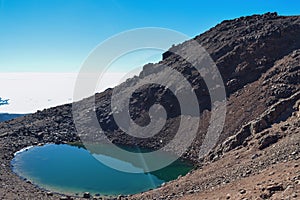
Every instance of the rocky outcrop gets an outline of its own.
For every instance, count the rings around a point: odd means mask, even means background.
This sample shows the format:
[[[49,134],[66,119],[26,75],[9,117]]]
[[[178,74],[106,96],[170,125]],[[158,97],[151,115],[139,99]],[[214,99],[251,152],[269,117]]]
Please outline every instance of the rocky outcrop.
[[[277,134],[270,134],[265,136],[261,138],[259,142],[259,147],[257,147],[261,150],[266,148],[275,143],[281,138],[280,134],[276,133]]]
[[[218,158],[222,154],[238,147],[242,145],[245,146],[247,145],[247,140],[250,137],[255,137],[255,135],[270,127],[275,123],[282,121],[284,121],[294,113],[296,112],[297,106],[295,106],[297,102],[300,98],[300,91],[297,92],[290,97],[286,99],[281,99],[280,101],[273,105],[267,110],[258,118],[252,121],[245,125],[234,135],[230,137],[217,147],[210,154],[209,158]],[[281,137],[278,133],[273,135],[267,135],[260,139],[259,145],[259,149],[263,149],[278,141]]]

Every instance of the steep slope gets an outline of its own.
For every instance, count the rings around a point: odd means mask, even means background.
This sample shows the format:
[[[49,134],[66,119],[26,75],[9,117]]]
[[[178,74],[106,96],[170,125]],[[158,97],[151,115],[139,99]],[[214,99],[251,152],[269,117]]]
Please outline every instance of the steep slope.
[[[199,193],[211,187],[241,179],[253,175],[246,171],[254,167],[252,160],[246,162],[249,156],[258,151],[262,151],[260,158],[265,165],[257,165],[257,169],[253,170],[253,174],[259,174],[260,171],[273,165],[271,159],[278,158],[278,165],[292,152],[298,152],[290,159],[299,158],[299,115],[291,116],[298,111],[295,103],[299,100],[300,78],[300,16],[287,17],[279,16],[275,13],[268,13],[264,15],[256,15],[225,21],[215,27],[193,39],[205,48],[215,62],[223,78],[226,89],[227,99],[227,112],[225,125],[217,146],[208,156],[203,159],[199,160],[199,149],[201,145],[209,124],[211,103],[207,87],[203,79],[187,61],[171,52],[179,49],[188,55],[193,53],[193,49],[186,48],[191,41],[185,42],[172,48],[163,54],[163,59],[159,64],[146,64],[139,76],[128,80],[116,88],[121,91],[137,83],[137,81],[160,73],[163,69],[160,65],[167,65],[183,74],[191,84],[197,96],[201,113],[201,123],[195,140],[183,157],[192,160],[200,166],[204,165],[203,170],[197,170],[189,175],[156,190],[131,197],[138,199],[160,198],[164,199],[178,197],[191,193]],[[29,184],[25,183],[12,174],[9,168],[9,161],[13,157],[12,153],[24,147],[35,144],[49,142],[61,143],[79,140],[72,118],[71,104],[48,109],[7,122],[0,123],[0,160],[3,164],[1,171],[1,181],[4,185],[0,190],[0,198],[16,198],[16,193],[25,198],[56,198],[56,195],[49,197],[43,192]],[[96,111],[98,119],[107,136],[116,144],[139,145],[157,149],[163,146],[172,139],[177,130],[177,125],[180,113],[177,112],[178,102],[170,92],[157,85],[148,85],[136,91],[130,101],[130,115],[140,126],[149,123],[148,108],[155,103],[162,103],[169,112],[168,120],[161,132],[154,137],[146,140],[130,137],[118,128],[111,113],[110,98],[112,94],[112,88],[96,95]],[[88,120],[88,113],[94,109],[86,106],[95,99],[87,98],[80,105],[82,119]],[[267,147],[273,144],[280,144],[273,150]],[[81,137],[85,136],[83,132],[78,132]]]
[[[214,162],[207,162],[200,168],[183,177],[169,183],[158,189],[129,197],[133,199],[232,199],[299,199],[300,183],[300,169],[299,165],[300,153],[300,147],[299,143],[300,137],[299,110],[298,115],[296,114],[285,121],[277,124],[248,140],[248,145],[244,147],[242,146],[224,154]],[[274,136],[279,137],[278,141],[266,139]],[[262,144],[268,144],[268,147],[262,148]]]
[[[226,139],[224,142],[217,146],[199,167],[199,168],[186,176],[171,182],[156,190],[132,196],[131,199],[248,199],[298,199],[300,188],[300,170],[299,166],[300,152],[300,99],[299,82],[295,86],[299,89],[291,95],[285,98],[280,98],[278,102],[269,107],[259,116],[245,125],[234,135]],[[242,96],[240,104],[243,104],[252,98],[255,90],[262,88],[261,92],[268,93],[273,91],[276,86],[289,77],[299,76],[299,70],[300,50],[297,50],[280,60],[257,81],[253,84],[247,85],[244,89],[238,96]],[[242,115],[246,107],[242,106],[238,110],[234,109],[230,112],[237,112]],[[271,82],[275,87],[268,88],[264,88],[265,82]],[[269,74],[273,74],[271,78]],[[284,73],[277,73],[280,71]]]

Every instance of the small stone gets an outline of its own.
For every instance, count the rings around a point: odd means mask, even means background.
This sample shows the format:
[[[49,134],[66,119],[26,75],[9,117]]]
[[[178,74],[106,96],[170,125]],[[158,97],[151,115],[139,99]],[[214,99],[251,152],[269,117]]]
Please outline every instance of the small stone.
[[[226,197],[226,199],[230,199],[231,198],[230,194],[227,194]]]
[[[294,192],[292,195],[293,198],[296,198],[297,196],[296,192],[295,194]]]
[[[47,192],[47,196],[53,196],[53,192]]]
[[[276,185],[271,185],[267,187],[267,190],[271,192],[282,191],[283,191],[283,186],[280,184],[274,184]]]
[[[187,190],[187,194],[193,194],[195,192],[193,190],[189,190],[188,192]]]
[[[41,132],[37,134],[38,139],[39,138],[42,138],[44,134],[45,133]]]
[[[269,194],[271,193],[263,193],[259,196],[263,199],[269,199],[271,195]]]
[[[226,184],[231,182],[227,179],[223,181],[223,184]]]
[[[255,159],[259,157],[259,154],[253,154],[251,157],[251,159]]]
[[[241,194],[245,194],[246,192],[246,190],[244,189],[240,189],[239,192]]]
[[[286,131],[287,129],[287,127],[285,126],[281,126],[283,127],[280,127],[282,131]]]
[[[90,198],[91,196],[89,192],[85,192],[83,195],[83,198]]]
[[[269,176],[271,176],[275,174],[274,170],[273,172],[271,172],[270,171]]]

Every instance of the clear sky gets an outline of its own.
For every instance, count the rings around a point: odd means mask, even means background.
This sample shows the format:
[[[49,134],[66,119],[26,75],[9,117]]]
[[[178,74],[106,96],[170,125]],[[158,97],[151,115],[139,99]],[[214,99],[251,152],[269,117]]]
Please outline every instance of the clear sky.
[[[173,29],[189,36],[193,37],[205,31],[225,19],[230,19],[242,16],[275,11],[282,15],[300,15],[300,0],[197,0],[193,1],[161,0],[51,0],[0,0],[0,72],[77,72],[80,68],[80,66],[89,53],[94,48],[101,42],[113,35],[129,29],[147,27],[160,27]]]

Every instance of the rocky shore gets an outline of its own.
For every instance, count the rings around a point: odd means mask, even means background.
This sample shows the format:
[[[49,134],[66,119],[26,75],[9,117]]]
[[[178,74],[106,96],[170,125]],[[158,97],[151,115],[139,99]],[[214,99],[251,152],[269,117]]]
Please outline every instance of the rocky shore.
[[[181,49],[188,54],[192,54],[191,49],[185,48],[189,41],[183,43],[172,48],[163,54],[163,59],[159,64],[146,64],[139,76],[126,81],[117,88],[121,90],[134,85],[136,81],[159,72],[161,64],[169,66],[183,74],[193,87],[198,99],[201,112],[201,123],[196,138],[183,157],[197,164],[198,168],[187,175],[164,185],[163,187],[140,194],[125,197],[121,196],[113,198],[124,199],[280,199],[297,199],[300,195],[300,170],[299,166],[300,148],[300,97],[300,16],[279,16],[275,13],[267,13],[263,15],[256,15],[223,21],[215,27],[192,39],[202,45],[207,51],[215,62],[223,78],[226,89],[227,101],[227,112],[225,125],[217,146],[204,158],[198,159],[199,151],[208,127],[211,114],[211,104],[207,88],[202,78],[189,63],[177,55],[170,53],[173,48]],[[78,142],[85,137],[84,132],[77,132],[73,121],[71,104],[66,104],[0,123],[0,199],[68,199],[65,195],[51,193],[35,186],[28,181],[22,180],[11,171],[10,162],[13,157],[14,152],[28,146],[46,143],[61,143]],[[161,148],[173,138],[180,113],[171,112],[162,131],[154,137],[146,140],[141,140],[130,137],[119,129],[113,119],[110,103],[112,88],[95,95],[97,117],[101,126],[105,130],[106,134],[113,143],[145,147],[155,149]],[[156,85],[151,85],[146,88],[140,88],[130,100],[130,114],[135,121],[142,125],[149,121],[147,109],[155,103],[162,103],[161,99],[167,99],[165,103],[167,111],[171,111],[178,106],[178,102],[170,95],[168,91]],[[95,99],[91,97],[82,101],[80,109],[82,119],[88,119],[88,114],[94,109],[84,106]],[[80,199],[80,197],[70,197],[69,199]],[[89,197],[86,193],[85,199]]]

